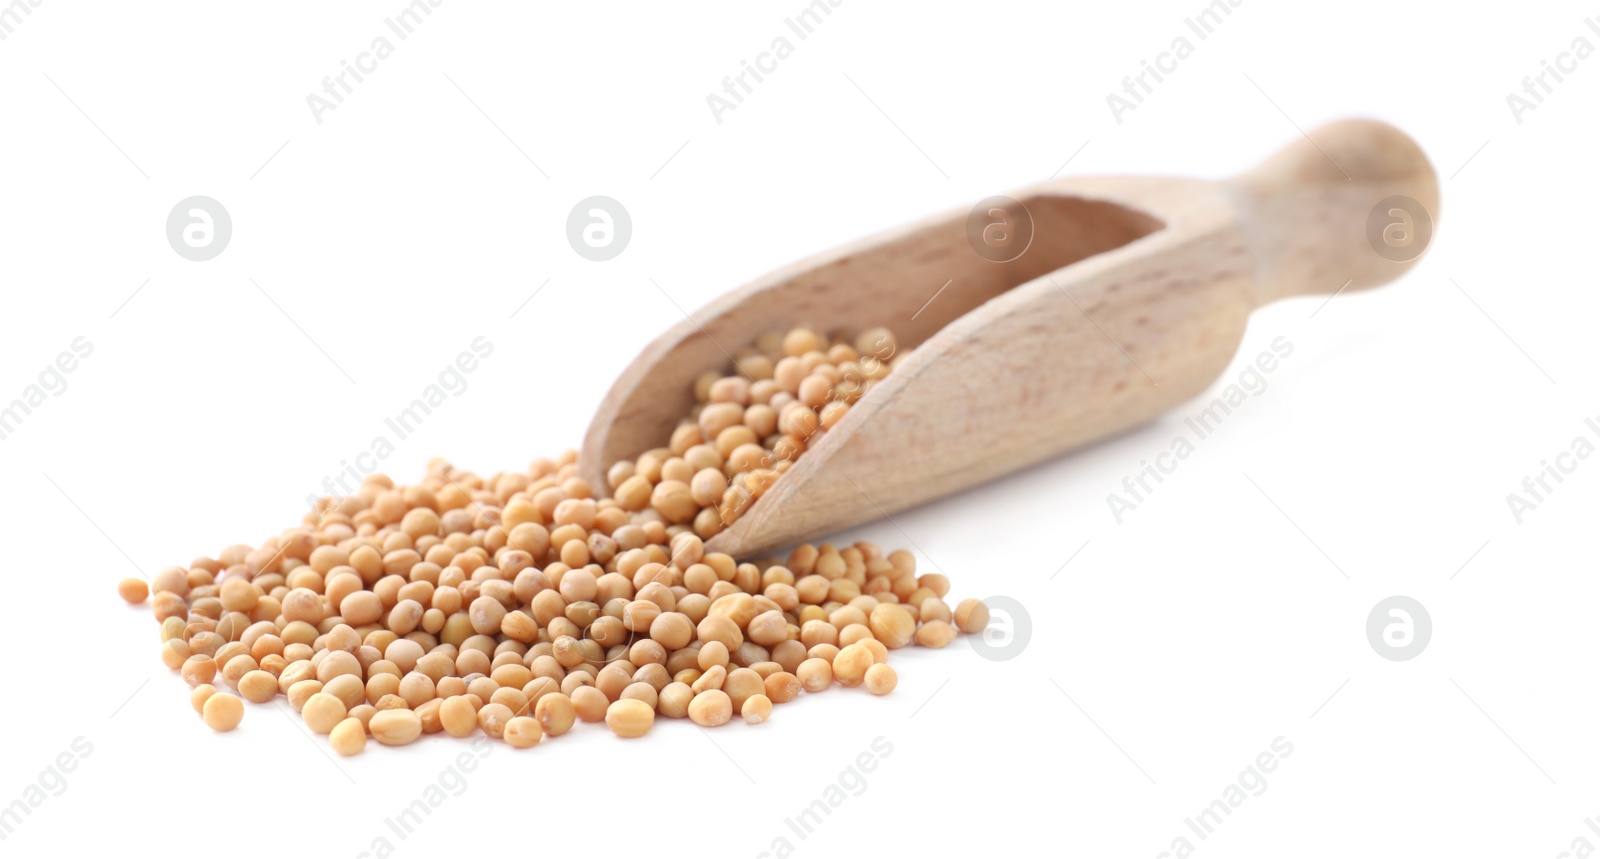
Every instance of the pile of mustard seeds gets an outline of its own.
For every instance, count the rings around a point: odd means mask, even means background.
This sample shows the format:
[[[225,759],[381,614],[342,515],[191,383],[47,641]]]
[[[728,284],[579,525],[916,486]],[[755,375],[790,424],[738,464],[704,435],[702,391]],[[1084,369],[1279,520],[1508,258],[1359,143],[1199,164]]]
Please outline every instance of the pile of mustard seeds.
[[[191,704],[211,729],[228,732],[242,723],[248,702],[266,705],[281,695],[340,755],[358,754],[369,741],[404,746],[431,732],[466,738],[480,732],[522,749],[567,732],[578,722],[604,722],[618,737],[642,737],[660,716],[715,727],[733,720],[764,723],[777,705],[839,685],[887,695],[898,683],[888,653],[911,644],[942,649],[960,633],[979,633],[989,623],[988,607],[972,598],[950,608],[946,576],[917,573],[914,555],[866,543],[801,545],[785,557],[742,563],[703,544],[738,518],[903,358],[891,331],[872,328],[849,340],[800,328],[763,337],[724,374],[711,372],[695,381],[696,404],[663,447],[611,466],[599,491],[578,475],[575,452],[486,478],[435,460],[420,483],[403,487],[374,474],[352,496],[322,499],[300,524],[253,546],[242,545],[118,585],[129,604],[150,601],[160,628],[162,660],[192,687]]]

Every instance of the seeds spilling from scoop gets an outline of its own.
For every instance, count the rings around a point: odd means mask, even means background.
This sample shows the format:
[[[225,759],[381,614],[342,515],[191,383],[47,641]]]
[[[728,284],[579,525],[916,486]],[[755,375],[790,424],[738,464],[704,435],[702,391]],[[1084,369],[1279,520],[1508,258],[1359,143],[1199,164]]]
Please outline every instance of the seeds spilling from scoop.
[[[426,733],[485,734],[522,749],[562,735],[579,722],[604,722],[620,738],[642,737],[660,716],[716,727],[739,715],[749,724],[766,722],[775,706],[838,684],[887,695],[898,681],[888,653],[911,644],[942,648],[960,632],[980,632],[989,618],[983,603],[968,599],[952,611],[943,574],[917,574],[915,556],[868,543],[801,545],[786,558],[751,563],[706,550],[704,542],[733,522],[889,372],[900,356],[892,333],[874,328],[846,341],[801,328],[767,336],[736,358],[732,374],[708,373],[695,382],[696,406],[673,432],[668,445],[614,465],[600,494],[577,474],[576,453],[535,461],[528,470],[484,478],[435,460],[420,483],[399,487],[382,474],[368,477],[353,496],[321,499],[301,524],[253,546],[237,545],[152,576],[148,589],[161,631],[161,658],[195,689],[190,702],[213,730],[230,731],[242,721],[246,702],[267,703],[282,694],[315,734],[325,734],[340,755],[360,754],[369,736],[382,745],[406,745]],[[143,581],[119,585],[123,600],[145,602]]]

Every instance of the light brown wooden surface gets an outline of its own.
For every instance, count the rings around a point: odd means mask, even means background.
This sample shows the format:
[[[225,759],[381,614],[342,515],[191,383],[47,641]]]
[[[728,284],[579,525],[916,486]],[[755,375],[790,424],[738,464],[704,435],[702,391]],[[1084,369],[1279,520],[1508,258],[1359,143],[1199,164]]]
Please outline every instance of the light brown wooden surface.
[[[1438,220],[1438,183],[1425,155],[1405,134],[1380,122],[1349,120],[1321,127],[1242,176],[1220,183],[1178,178],[1089,177],[1058,180],[1009,194],[1026,208],[1034,226],[1033,241],[1019,258],[999,264],[979,255],[967,238],[967,209],[950,212],[787,267],[710,303],[648,346],[608,392],[585,438],[580,463],[586,477],[602,487],[607,465],[664,444],[678,418],[692,407],[691,384],[700,372],[728,365],[727,355],[764,332],[806,323],[827,330],[888,326],[915,352],[812,446],[766,494],[708,546],[742,558],[817,538],[950,494],[1143,423],[1206,389],[1234,356],[1251,310],[1276,298],[1368,288],[1392,280],[1414,263],[1387,260],[1368,244],[1367,217],[1379,200],[1398,195],[1413,198]]]

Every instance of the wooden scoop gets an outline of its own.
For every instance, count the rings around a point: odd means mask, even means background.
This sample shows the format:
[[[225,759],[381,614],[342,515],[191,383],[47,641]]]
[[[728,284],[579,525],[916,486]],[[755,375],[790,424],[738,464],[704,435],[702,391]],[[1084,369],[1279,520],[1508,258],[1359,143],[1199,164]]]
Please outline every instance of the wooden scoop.
[[[1438,207],[1437,177],[1420,148],[1400,130],[1376,121],[1348,120],[1326,125],[1240,176],[1223,182],[1153,177],[1085,177],[1046,182],[976,207],[947,213],[799,262],[719,298],[649,344],[615,383],[598,410],[581,450],[581,473],[599,487],[610,464],[662,445],[692,405],[693,380],[707,369],[728,367],[731,352],[763,333],[806,324],[824,332],[886,326],[913,352],[800,457],[787,473],[707,547],[744,559],[864,523],[967,488],[1146,422],[1209,387],[1236,354],[1251,311],[1276,299],[1363,289],[1388,282],[1407,270],[1426,245]]]

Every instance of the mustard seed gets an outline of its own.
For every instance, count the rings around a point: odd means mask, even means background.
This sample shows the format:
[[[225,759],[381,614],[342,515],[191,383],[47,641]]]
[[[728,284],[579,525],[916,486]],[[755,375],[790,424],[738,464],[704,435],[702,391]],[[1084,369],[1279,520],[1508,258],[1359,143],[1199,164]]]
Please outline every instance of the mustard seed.
[[[688,713],[690,720],[703,727],[716,727],[727,723],[733,715],[733,705],[728,695],[719,689],[709,689],[696,694],[689,704]]]
[[[868,620],[873,637],[890,649],[902,648],[911,641],[917,626],[916,620],[900,605],[884,603],[874,607]]]
[[[725,683],[728,672],[723,665],[713,665],[704,671],[700,677],[691,686],[694,692],[698,693],[713,689],[721,689]]]
[[[833,660],[832,667],[834,678],[843,685],[849,687],[861,685],[869,668],[874,664],[873,652],[857,643],[843,648]]]
[[[360,753],[365,749],[367,741],[366,727],[359,718],[347,717],[339,722],[329,733],[329,742],[334,751],[342,756],[352,756]]]
[[[764,694],[773,704],[786,703],[798,697],[802,687],[801,682],[796,675],[785,671],[779,671],[766,676],[764,683]]]
[[[773,706],[773,702],[764,694],[758,693],[747,698],[740,709],[740,714],[749,725],[761,724],[770,718]]]
[[[197,654],[185,660],[180,670],[181,675],[185,682],[194,687],[211,682],[217,676],[217,669],[215,661],[209,656]]]
[[[506,724],[514,717],[515,711],[506,704],[491,702],[486,704],[477,711],[478,724],[489,737],[502,738]]]
[[[659,693],[649,682],[637,681],[625,688],[618,700],[638,700],[653,708],[657,705]]]
[[[423,732],[429,734],[442,732],[442,722],[440,718],[440,713],[443,701],[439,699],[433,699],[414,709],[422,725]]]
[[[650,505],[671,523],[682,523],[690,521],[700,509],[696,503],[689,485],[681,481],[665,480],[655,486],[650,498]]]
[[[347,709],[340,699],[326,692],[318,692],[310,697],[301,708],[301,715],[308,729],[317,734],[327,734],[347,716]]]
[[[286,697],[292,708],[298,712],[302,710],[305,704],[312,696],[321,692],[323,684],[315,679],[307,679],[295,683],[285,690]],[[280,689],[283,684],[280,677]]]
[[[133,578],[125,578],[118,585],[118,593],[121,598],[131,605],[137,605],[142,604],[148,599],[150,591],[149,586],[144,580]]]
[[[737,622],[725,616],[710,614],[697,625],[697,633],[702,642],[716,642],[722,644],[730,653],[742,644],[744,638]]]
[[[566,694],[556,693],[541,697],[535,706],[534,717],[538,719],[545,733],[553,737],[562,735],[572,727],[576,718],[576,710],[572,701]]]
[[[954,612],[954,625],[964,633],[973,634],[981,632],[987,627],[990,617],[989,609],[984,603],[977,599],[966,599],[959,603]]]
[[[518,749],[530,748],[537,744],[543,739],[544,733],[543,728],[537,720],[528,716],[515,716],[507,721],[502,732],[502,738],[512,747]]]
[[[669,718],[685,718],[688,714],[688,708],[695,695],[691,687],[685,683],[676,681],[669,684],[658,693],[657,710],[660,714]]]
[[[735,714],[739,713],[745,701],[756,694],[764,695],[765,681],[757,672],[749,668],[737,668],[729,672],[721,688],[730,697]]]
[[[695,625],[683,614],[674,611],[670,611],[658,615],[649,626],[649,633],[652,639],[669,650],[677,650],[686,647],[695,636]]]
[[[892,691],[897,684],[897,674],[887,663],[879,663],[871,666],[866,670],[864,677],[866,687],[873,695],[885,695]]]
[[[642,736],[650,730],[653,725],[655,712],[654,706],[642,700],[624,697],[611,704],[606,713],[605,720],[608,726],[617,736],[625,738],[634,738]]]
[[[774,609],[760,614],[749,621],[746,633],[749,640],[764,646],[771,646],[788,639],[788,626],[781,610]]]
[[[942,620],[932,620],[921,625],[917,630],[915,636],[916,643],[924,647],[937,648],[942,648],[949,644],[958,634],[958,630],[949,623]]]
[[[725,644],[719,641],[706,641],[698,651],[697,664],[702,671],[708,670],[713,666],[721,666],[725,668],[729,661],[729,649]]]
[[[832,660],[818,657],[811,657],[801,663],[797,670],[796,675],[805,691],[816,693],[826,690],[833,682]]]
[[[265,671],[255,670],[246,673],[238,682],[237,687],[241,696],[246,700],[258,704],[268,702],[278,694],[278,678]]]
[[[187,596],[189,592],[189,576],[188,571],[180,567],[167,567],[160,571],[152,577],[148,586],[151,594],[169,593],[182,597]]]
[[[244,713],[244,705],[241,699],[229,693],[217,692],[206,699],[202,707],[202,714],[205,724],[214,731],[225,732],[233,730],[241,723]]]
[[[383,745],[397,746],[406,745],[416,740],[422,734],[422,725],[420,717],[413,711],[401,708],[381,709],[370,718],[368,728],[373,738]]]
[[[888,649],[883,643],[875,639],[869,639],[858,642],[858,646],[863,647],[870,651],[873,657],[874,664],[883,663],[888,662]]]
[[[119,585],[119,595],[133,604],[148,601],[161,627],[161,659],[192,687],[191,704],[213,727],[232,728],[245,700],[268,703],[279,693],[341,754],[359,754],[369,734],[381,744],[402,745],[434,731],[464,738],[481,729],[520,749],[568,731],[577,720],[604,721],[621,737],[647,733],[657,713],[714,727],[739,714],[752,724],[767,720],[773,706],[839,682],[882,694],[895,686],[888,651],[914,643],[935,648],[988,624],[988,609],[974,599],[950,609],[943,574],[917,575],[914,555],[865,543],[802,545],[785,558],[744,563],[704,546],[775,485],[806,451],[905,356],[890,331],[870,328],[851,339],[800,326],[768,334],[725,367],[702,374],[694,385],[695,402],[663,445],[612,465],[598,491],[578,475],[576,452],[534,461],[526,470],[481,477],[437,459],[429,463],[422,481],[406,487],[374,474],[354,494],[320,500],[299,525],[253,546],[241,545]],[[217,675],[240,695],[217,692]]]
[[[779,665],[780,669],[792,673],[807,656],[807,647],[799,640],[790,638],[772,648],[771,655],[771,660]]]
[[[477,711],[471,698],[464,695],[457,695],[445,699],[440,708],[439,717],[443,730],[452,737],[463,738],[475,732],[478,728]]]
[[[922,601],[919,607],[919,618],[924,624],[935,621],[941,621],[949,624],[953,619],[953,613],[947,604],[942,599],[935,597],[931,597]]]
[[[176,638],[165,641],[161,647],[161,658],[163,662],[169,669],[180,670],[189,658],[194,655],[188,642],[182,638]]]
[[[569,696],[572,702],[576,716],[579,720],[591,723],[603,720],[611,702],[604,693],[594,686],[582,686],[573,690]]]
[[[866,624],[854,623],[848,625],[841,629],[838,638],[838,647],[846,647],[874,637],[872,630]]]
[[[197,713],[203,713],[203,708],[206,701],[218,691],[211,684],[203,684],[194,688],[190,696],[190,701],[193,708]]]
[[[785,356],[796,357],[819,351],[825,347],[826,343],[816,332],[806,328],[794,328],[782,336],[782,351]]]

